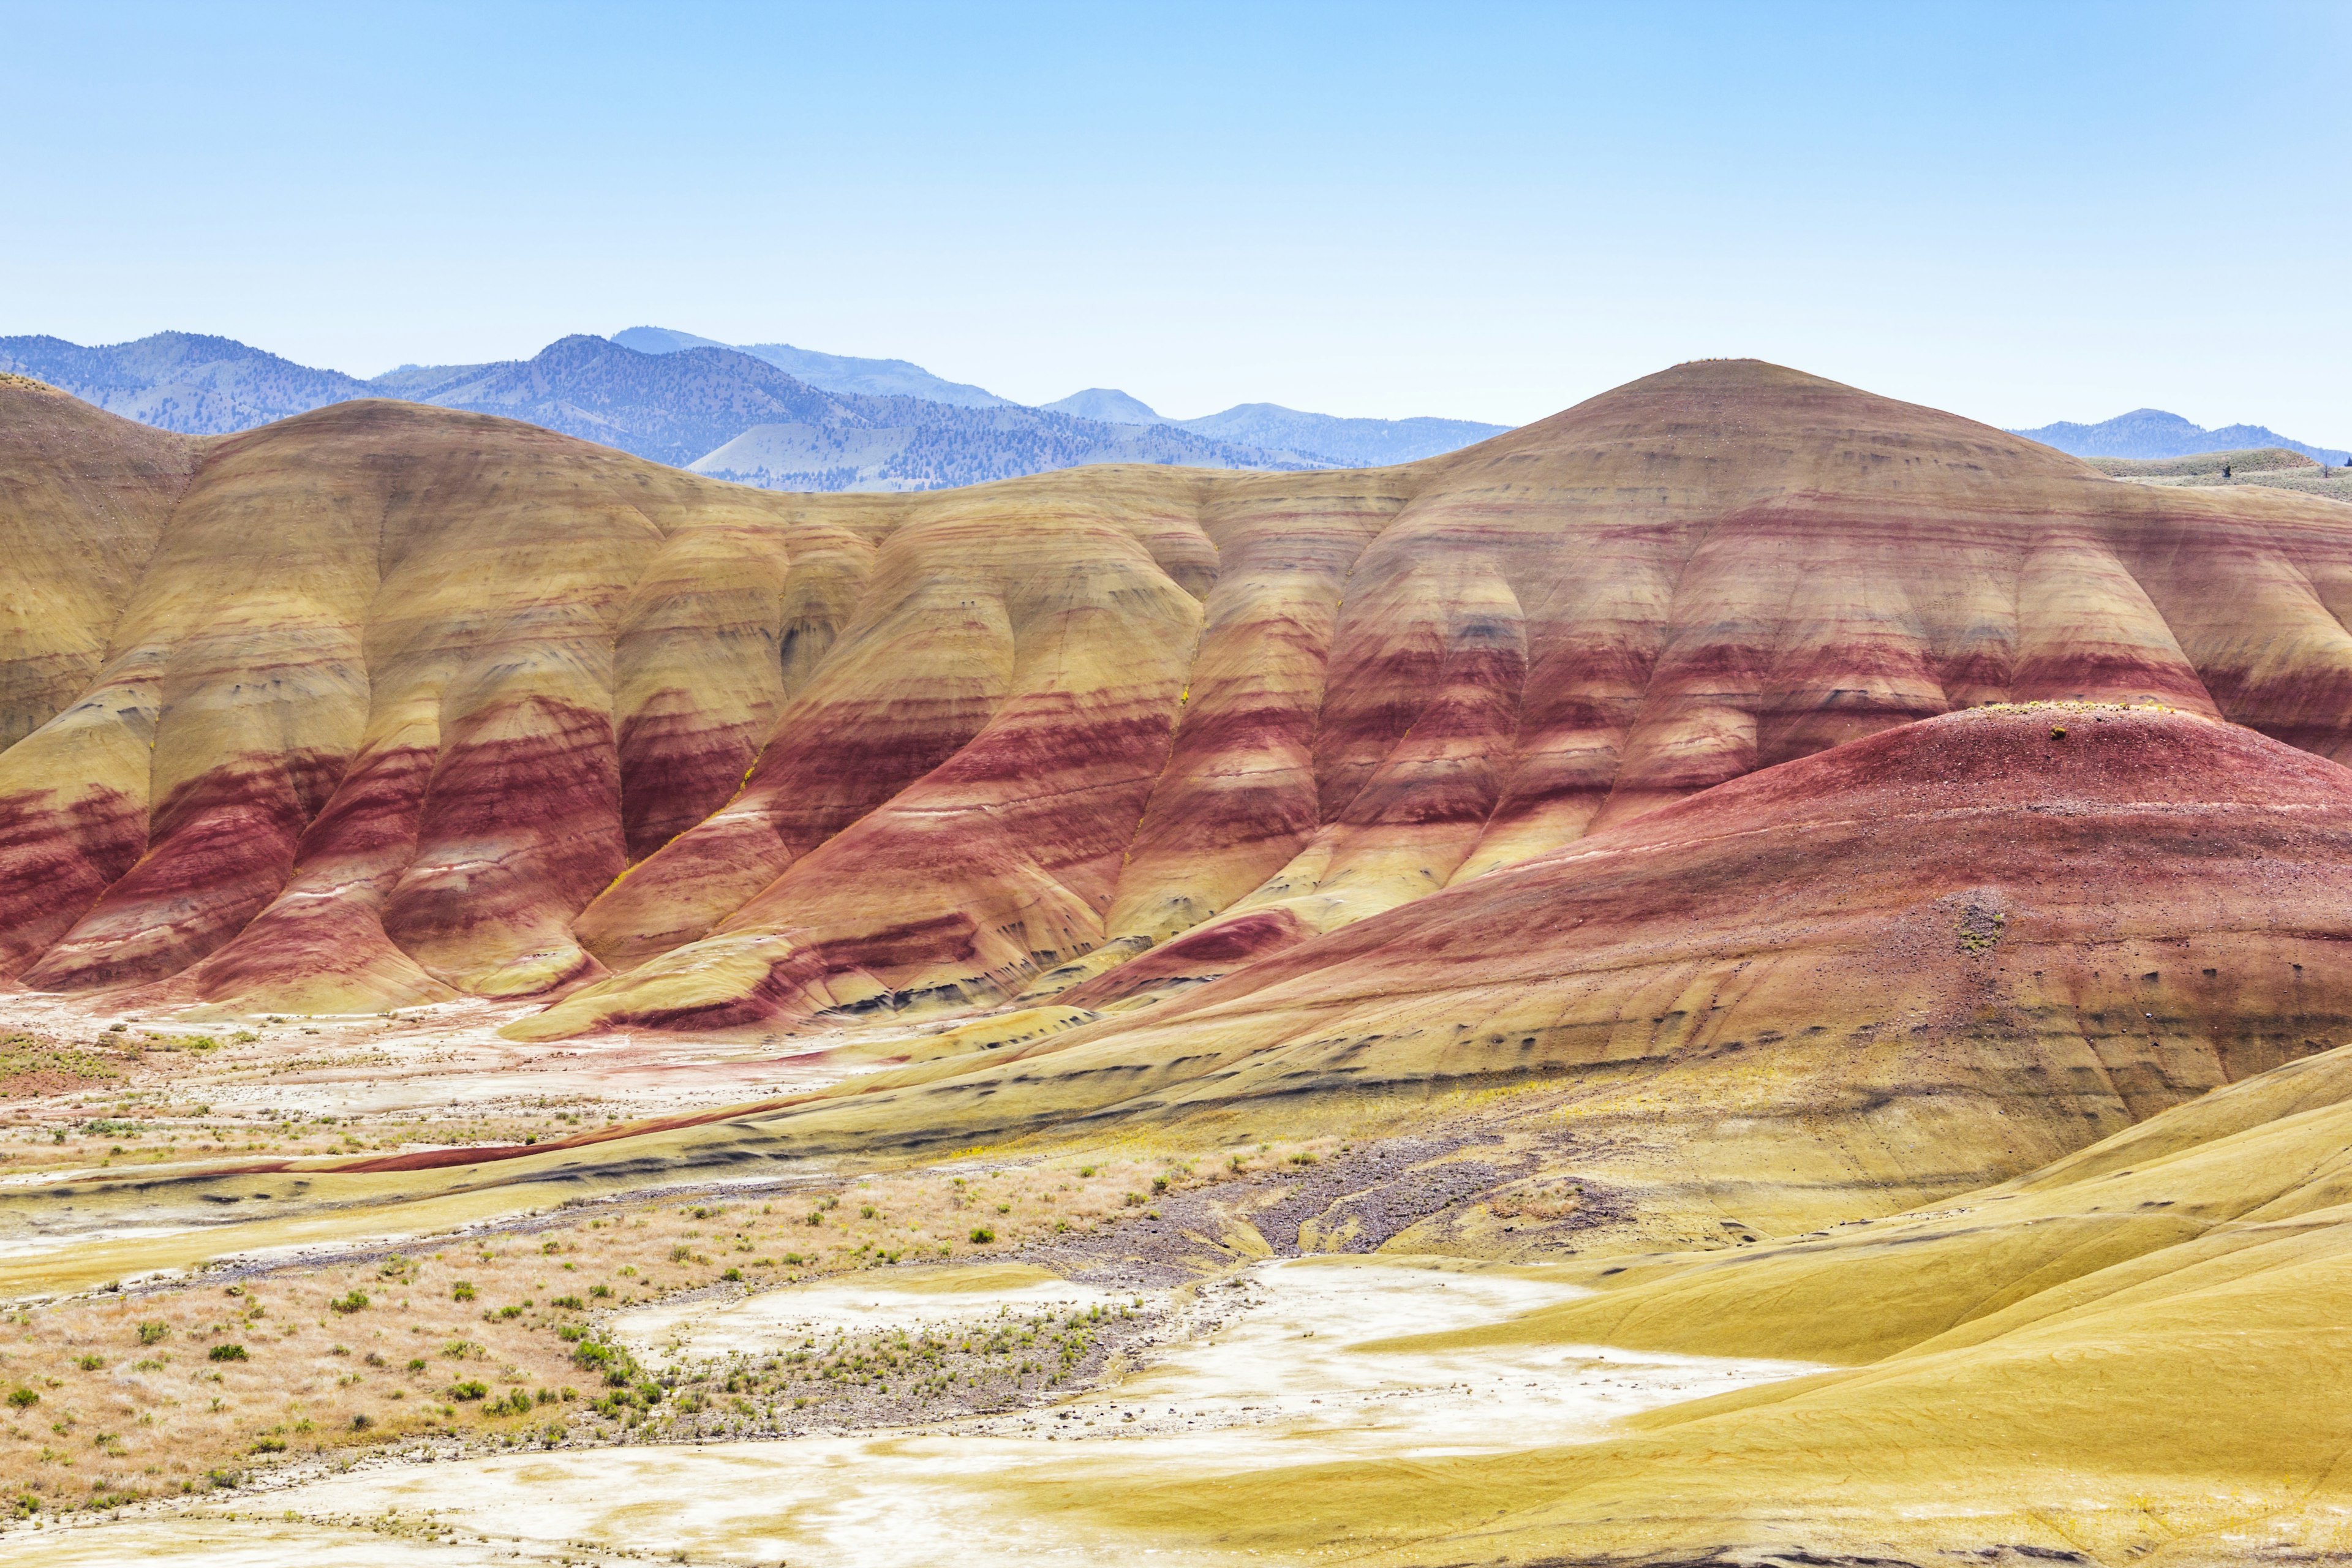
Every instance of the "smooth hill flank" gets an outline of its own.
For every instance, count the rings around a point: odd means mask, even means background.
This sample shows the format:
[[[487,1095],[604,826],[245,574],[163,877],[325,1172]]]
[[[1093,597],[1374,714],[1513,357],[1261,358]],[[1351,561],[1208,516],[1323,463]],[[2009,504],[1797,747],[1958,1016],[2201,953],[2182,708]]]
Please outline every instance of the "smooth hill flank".
[[[7,590],[0,601],[0,758],[51,717],[64,713],[89,689],[105,659],[109,639],[198,461],[200,443],[109,416],[43,382],[11,374],[0,377],[1,440],[8,458],[0,467],[0,557]],[[7,807],[0,805],[0,845],[11,837]]]
[[[1570,1121],[1578,1171],[1683,1221],[1710,1209],[1736,1231],[1776,1235],[1960,1191],[2043,1163],[2200,1093],[2352,1037],[2352,979],[2332,957],[2352,935],[2352,772],[2232,725],[2179,712],[2070,704],[1978,710],[1916,723],[1756,773],[1280,953],[1160,1005],[848,1081],[760,1125],[802,1152],[975,1142],[1129,1120],[1257,1115],[1305,1095],[1371,1102],[1442,1088],[1535,1090],[1528,1115]]]
[[[1112,465],[923,496],[760,495],[492,417],[385,403],[344,404],[233,437],[182,442],[82,409],[63,448],[55,395],[0,388],[0,480],[42,500],[42,547],[0,559],[1,602],[82,606],[14,623],[7,751],[0,753],[0,976],[109,1009],[369,1010],[450,995],[544,996],[558,1005],[523,1033],[672,1027],[777,1039],[842,1016],[943,1015],[1068,997],[1094,1010],[1166,994],[1770,765],[1961,707],[2046,698],[2155,702],[2235,721],[2324,756],[2352,744],[2352,510],[2301,495],[2121,486],[2069,458],[1965,421],[1758,362],[1704,362],[1664,372],[1475,447],[1393,469],[1257,475]],[[155,470],[155,502],[119,507],[74,475]]]
[[[1189,1539],[1292,1561],[1727,1564],[1760,1562],[2222,1564],[2342,1561],[2352,1546],[2352,1485],[2336,1459],[2352,1442],[2352,1047],[2220,1089],[2020,1179],[1937,1206],[1756,1247],[1591,1270],[1601,1294],[1469,1332],[1390,1343],[1425,1353],[1500,1343],[1614,1346],[1835,1361],[1851,1367],[1632,1416],[1622,1434],[1594,1444],[1503,1456],[1327,1464],[1115,1489],[1079,1483],[1036,1488],[1038,1511],[1146,1531],[1163,1552]]]

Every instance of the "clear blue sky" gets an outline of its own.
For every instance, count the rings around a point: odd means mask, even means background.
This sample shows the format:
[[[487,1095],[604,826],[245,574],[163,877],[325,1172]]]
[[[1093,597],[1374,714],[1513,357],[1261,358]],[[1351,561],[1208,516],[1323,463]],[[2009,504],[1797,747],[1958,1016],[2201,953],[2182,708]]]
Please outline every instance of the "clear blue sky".
[[[2009,426],[2163,405],[2208,424],[2257,420],[2307,440],[2352,443],[2352,4],[2116,5],[20,5],[0,0],[0,330],[110,342],[167,327],[215,331],[346,371],[527,355],[560,334],[656,322],[719,338],[906,358],[1025,401],[1115,384],[1179,416],[1258,398],[1348,415],[1439,413],[1517,423],[1686,357],[1753,353]]]

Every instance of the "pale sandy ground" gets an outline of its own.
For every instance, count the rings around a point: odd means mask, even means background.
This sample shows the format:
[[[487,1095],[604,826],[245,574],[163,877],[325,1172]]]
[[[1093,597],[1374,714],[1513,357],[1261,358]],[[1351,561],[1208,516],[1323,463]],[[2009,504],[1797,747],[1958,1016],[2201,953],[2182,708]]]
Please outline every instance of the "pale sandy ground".
[[[1103,1290],[1020,1266],[982,1266],[954,1268],[894,1270],[886,1283],[868,1276],[767,1292],[724,1302],[700,1301],[653,1307],[618,1314],[611,1321],[612,1333],[643,1361],[656,1367],[727,1355],[758,1356],[796,1350],[811,1340],[826,1341],[838,1332],[867,1331],[883,1324],[941,1331],[962,1331],[1001,1317],[1023,1318],[1141,1302],[1140,1295]]]
[[[16,1536],[0,1560],[75,1567],[124,1563],[230,1568],[289,1563],[317,1568],[380,1563],[609,1563],[623,1558],[824,1568],[1007,1568],[1041,1563],[1222,1564],[1264,1560],[1153,1542],[1020,1510],[1020,1484],[1073,1478],[1124,1485],[1328,1458],[1462,1455],[1590,1439],[1631,1413],[1813,1370],[1802,1365],[1526,1345],[1436,1354],[1362,1350],[1369,1340],[1462,1328],[1553,1303],[1580,1292],[1538,1272],[1413,1260],[1314,1258],[1261,1265],[1174,1307],[1203,1337],[1170,1340],[1143,1370],[1057,1406],[919,1430],[723,1445],[574,1449],[431,1463],[417,1454],[219,1505]],[[636,1331],[711,1354],[722,1347],[761,1348],[789,1324],[851,1323],[868,1330],[1003,1311],[1019,1317],[1083,1292],[1015,1279],[1005,1294],[826,1286],[710,1311],[646,1315]]]
[[[946,1024],[878,1024],[772,1044],[623,1033],[588,1042],[519,1043],[500,1038],[498,1028],[531,1007],[472,999],[404,1009],[394,1016],[330,1015],[199,1020],[109,1008],[82,997],[0,993],[0,1034],[25,1028],[66,1042],[89,1042],[121,1021],[133,1040],[212,1038],[217,1048],[205,1053],[152,1047],[117,1079],[63,1092],[0,1100],[0,1119],[18,1135],[1,1157],[47,1158],[47,1131],[112,1115],[150,1124],[131,1162],[100,1163],[110,1137],[89,1132],[49,1164],[0,1173],[0,1272],[92,1254],[95,1280],[172,1278],[183,1268],[187,1237],[224,1229],[251,1239],[228,1246],[236,1259],[293,1259],[306,1253],[400,1241],[483,1218],[496,1205],[412,1205],[383,1229],[354,1226],[349,1215],[322,1215],[263,1225],[223,1213],[215,1226],[123,1224],[121,1215],[69,1202],[16,1202],[100,1174],[159,1177],[304,1156],[290,1149],[231,1145],[278,1126],[268,1118],[371,1120],[369,1154],[562,1136],[603,1124],[708,1110],[807,1091],[879,1065],[874,1058],[945,1029]],[[383,1142],[378,1129],[389,1121],[436,1137]],[[206,1126],[230,1130],[218,1151],[198,1152]],[[179,1148],[157,1159],[159,1131],[178,1128]],[[358,1153],[320,1135],[319,1160]],[[852,1060],[826,1057],[825,1051],[852,1043],[869,1054]]]
[[[141,1033],[220,1039],[249,1028],[263,1038],[201,1063],[182,1059],[173,1080],[226,1114],[258,1106],[309,1115],[426,1116],[490,1111],[543,1101],[593,1105],[599,1112],[625,1118],[671,1115],[809,1090],[870,1066],[827,1064],[821,1053],[846,1044],[886,1047],[893,1040],[919,1041],[950,1025],[886,1023],[762,1044],[651,1032],[540,1044],[502,1039],[496,1030],[538,1006],[469,999],[406,1008],[391,1017],[374,1015],[299,1015],[273,1025],[258,1018],[191,1021],[164,1013],[122,1014],[78,997],[0,994],[0,1029],[21,1028],[86,1040],[118,1020]],[[63,1102],[105,1101],[121,1089],[102,1087],[63,1098]]]

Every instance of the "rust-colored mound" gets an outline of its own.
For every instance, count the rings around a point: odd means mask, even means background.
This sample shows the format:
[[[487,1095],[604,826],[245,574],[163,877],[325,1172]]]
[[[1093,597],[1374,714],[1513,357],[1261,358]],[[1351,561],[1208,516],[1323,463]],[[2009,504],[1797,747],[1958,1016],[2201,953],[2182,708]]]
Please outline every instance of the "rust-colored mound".
[[[2159,1074],[2159,1096],[2266,1068],[2345,1025],[2352,977],[2275,953],[2319,956],[2352,930],[2352,771],[2228,724],[2164,710],[2062,704],[1982,709],[1914,724],[1742,778],[1522,865],[1259,963],[1154,1015],[1151,1028],[1307,1003],[1326,1012],[1435,995],[1493,995],[1492,1016],[1552,1013],[1537,1043],[1573,1017],[1608,1031],[1595,1056],[1740,1048],[1843,1027],[1934,1039],[2074,1037],[2123,1050],[2100,1067],[2099,1092],[2130,1098],[2135,1064],[2183,1041],[2197,1063]],[[1541,991],[1572,977],[1587,1002]]]
[[[1106,1018],[993,1058],[983,1070],[924,1072],[879,1093],[855,1083],[782,1123],[811,1137],[1002,1134],[1073,1120],[1261,1104],[1307,1092],[1385,1095],[1438,1086],[1569,1089],[1562,1127],[1595,1174],[1639,1171],[1648,1191],[1695,1181],[1744,1225],[1801,1230],[1847,1193],[1932,1194],[2042,1163],[2209,1089],[2327,1047],[2352,1031],[2352,771],[2232,725],[2178,712],[2068,704],[1981,710],[1925,721],[1737,780],[1556,851],[1281,952],[1140,1014]]]
[[[1397,469],[1287,475],[1100,467],[931,495],[789,497],[725,486],[504,420],[386,403],[352,403],[219,441],[167,438],[25,386],[0,386],[0,523],[34,542],[0,558],[9,643],[0,771],[0,973],[27,986],[282,1010],[369,1008],[461,993],[561,998],[519,1029],[543,1037],[632,1025],[779,1032],[834,1009],[962,1008],[1054,992],[1091,1007],[1162,994],[1620,824],[1727,779],[1911,721],[1994,700],[2150,700],[2239,721],[2325,756],[2352,746],[2352,511],[2311,497],[2131,487],[2001,432],[1753,361],[1683,365],[1476,447]]]

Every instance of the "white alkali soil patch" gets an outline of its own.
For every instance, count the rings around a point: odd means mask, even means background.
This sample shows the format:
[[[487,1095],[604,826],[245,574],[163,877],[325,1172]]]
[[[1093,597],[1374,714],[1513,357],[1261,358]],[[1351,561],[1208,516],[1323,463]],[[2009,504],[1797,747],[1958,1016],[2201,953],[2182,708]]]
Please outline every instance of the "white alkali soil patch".
[[[701,1361],[775,1353],[792,1343],[943,1340],[1118,1304],[1152,1327],[1101,1384],[1059,1403],[897,1430],[691,1446],[639,1444],[446,1460],[418,1449],[367,1462],[348,1474],[183,1512],[40,1532],[40,1561],[61,1567],[140,1559],[159,1565],[299,1562],[315,1568],[357,1563],[602,1563],[629,1557],[817,1568],[991,1568],[1045,1563],[1221,1563],[1247,1556],[1144,1540],[1026,1504],[1057,1480],[1127,1487],[1316,1460],[1475,1454],[1591,1440],[1625,1415],[1815,1370],[1805,1365],[1538,1345],[1438,1351],[1366,1349],[1371,1342],[1474,1328],[1583,1293],[1543,1272],[1419,1259],[1313,1258],[1257,1265],[1222,1281],[1171,1291],[1104,1292],[1011,1268],[970,1271],[996,1279],[855,1280],[624,1315],[614,1327],[645,1354]]]

